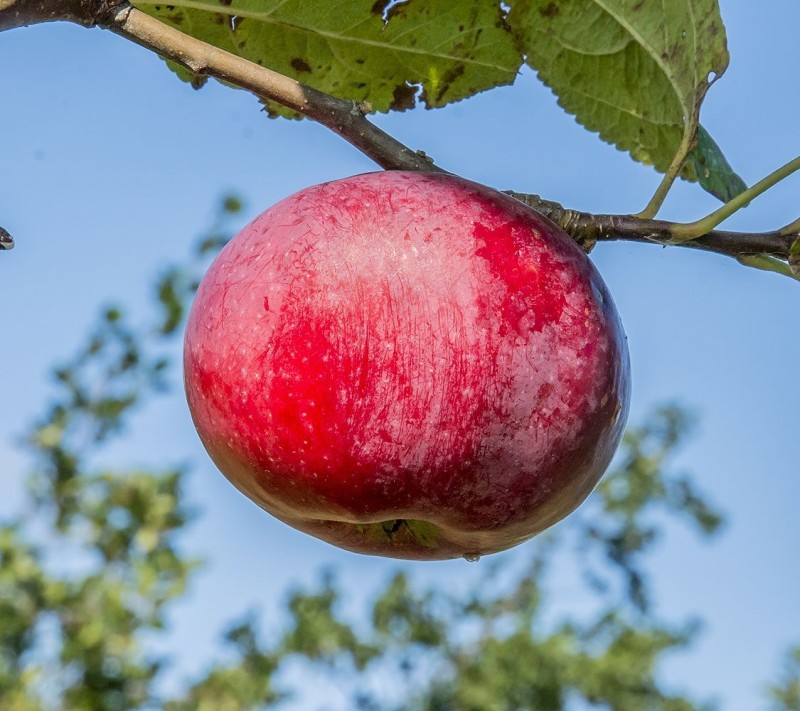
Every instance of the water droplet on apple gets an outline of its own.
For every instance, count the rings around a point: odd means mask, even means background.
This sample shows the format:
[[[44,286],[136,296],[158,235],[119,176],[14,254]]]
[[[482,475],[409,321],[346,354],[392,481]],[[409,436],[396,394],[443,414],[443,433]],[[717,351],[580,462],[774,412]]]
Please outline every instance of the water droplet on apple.
[[[477,553],[467,553],[463,555],[463,559],[469,562],[474,563],[480,561],[481,555]]]

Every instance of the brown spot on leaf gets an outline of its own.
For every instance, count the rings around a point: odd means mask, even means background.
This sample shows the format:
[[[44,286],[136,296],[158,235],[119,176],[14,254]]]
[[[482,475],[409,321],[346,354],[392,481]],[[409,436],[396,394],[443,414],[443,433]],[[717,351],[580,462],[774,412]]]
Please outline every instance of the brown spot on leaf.
[[[370,10],[372,14],[378,15],[382,15],[386,7],[390,4],[391,0],[376,0],[372,6]]]
[[[300,73],[310,73],[312,69],[305,59],[298,57],[294,57],[290,62],[290,64],[294,70]]]
[[[415,104],[415,97],[417,88],[406,83],[402,83],[395,87],[393,94],[393,100],[390,106],[390,110],[403,111],[413,108]]]
[[[559,14],[560,10],[556,2],[550,2],[544,7],[540,9],[540,15],[545,18],[551,19],[555,17]]]
[[[232,0],[218,0],[220,4],[221,5],[225,6],[229,6],[232,4]]]
[[[436,104],[440,103],[444,95],[450,88],[453,82],[464,73],[466,67],[462,64],[457,64],[442,75],[441,85],[436,95]]]
[[[407,17],[406,8],[407,2],[403,2],[393,6],[389,9],[386,15],[386,21],[387,23],[396,17]],[[427,14],[424,11],[420,14]]]

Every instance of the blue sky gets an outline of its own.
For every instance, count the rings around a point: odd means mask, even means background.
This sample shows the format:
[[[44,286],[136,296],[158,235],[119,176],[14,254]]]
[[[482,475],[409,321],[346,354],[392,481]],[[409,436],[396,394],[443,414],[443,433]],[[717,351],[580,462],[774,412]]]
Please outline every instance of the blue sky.
[[[212,84],[197,93],[174,79],[154,56],[106,32],[48,25],[0,34],[0,223],[17,237],[17,250],[0,256],[2,366],[0,370],[0,516],[18,507],[26,462],[16,443],[50,392],[46,373],[53,362],[68,357],[79,344],[100,303],[120,300],[144,317],[153,278],[166,263],[181,259],[212,217],[220,192],[232,189],[244,194],[248,207],[242,223],[281,198],[308,185],[374,169],[371,163],[341,140],[315,124],[266,120],[251,96]],[[632,424],[659,402],[675,400],[691,407],[700,417],[699,430],[681,455],[679,465],[694,472],[701,487],[728,515],[729,526],[713,544],[702,544],[679,528],[669,530],[650,563],[660,613],[669,619],[702,616],[705,629],[692,653],[668,663],[667,676],[734,711],[761,708],[761,687],[777,670],[782,649],[800,640],[800,473],[797,458],[797,427],[800,285],[782,277],[746,269],[725,258],[683,250],[616,242],[599,246],[592,255],[614,296],[629,337],[634,378]],[[321,566],[334,565],[355,600],[364,594],[363,579],[376,583],[400,564],[341,552],[278,524],[237,493],[213,468],[196,439],[180,391],[145,412],[115,454],[128,463],[193,462],[188,496],[204,512],[187,538],[187,547],[211,560],[175,616],[171,645],[182,655],[182,671],[192,672],[214,657],[220,625],[247,609],[260,609],[267,622],[277,620],[288,587],[314,580]],[[410,147],[423,149],[449,170],[497,188],[536,192],[575,208],[602,213],[641,210],[660,178],[578,126],[528,70],[513,85],[435,112],[419,111],[376,119]],[[732,60],[727,74],[709,91],[702,120],[740,173],[750,184],[800,152],[797,35],[800,7],[794,0],[754,3],[722,1]],[[798,217],[800,178],[795,175],[729,221],[731,229],[775,229]],[[680,183],[669,197],[662,215],[677,220],[695,219],[717,205],[696,186]],[[420,581],[468,580],[480,566],[457,562],[405,566]],[[526,547],[502,555],[522,560]]]

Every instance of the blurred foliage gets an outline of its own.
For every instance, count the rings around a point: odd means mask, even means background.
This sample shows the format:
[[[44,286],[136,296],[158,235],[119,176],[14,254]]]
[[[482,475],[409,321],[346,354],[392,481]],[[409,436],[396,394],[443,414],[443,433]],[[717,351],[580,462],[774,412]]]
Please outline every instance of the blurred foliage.
[[[287,669],[301,667],[305,678],[331,679],[349,694],[349,708],[442,710],[552,710],[578,708],[680,711],[707,708],[703,703],[664,683],[658,669],[666,656],[689,647],[697,631],[696,624],[661,621],[652,611],[645,558],[670,522],[686,522],[702,537],[717,532],[722,519],[683,473],[672,471],[672,457],[690,429],[691,419],[678,407],[664,407],[627,433],[616,463],[591,499],[570,519],[527,546],[531,558],[523,570],[487,559],[484,573],[470,592],[420,588],[407,573],[397,573],[355,620],[341,611],[342,594],[334,575],[326,572],[315,589],[294,591],[289,598],[283,627],[264,639],[257,617],[245,617],[231,625],[203,677],[168,699],[160,682],[173,660],[155,655],[146,642],[164,631],[168,609],[179,602],[198,563],[181,554],[179,537],[193,517],[182,496],[183,469],[133,470],[103,465],[104,446],[124,433],[129,416],[166,387],[186,306],[209,259],[228,240],[230,219],[242,209],[235,197],[223,201],[218,219],[187,264],[165,270],[156,286],[157,313],[150,324],[134,328],[122,307],[106,308],[75,358],[54,370],[56,395],[27,437],[34,463],[30,479],[30,509],[0,526],[0,710],[104,711],[142,709],[221,711],[270,708],[294,699],[303,709],[302,689],[290,683]],[[776,709],[800,709],[800,651],[795,650],[781,680],[767,690]],[[581,603],[566,605],[552,571],[567,560],[577,579],[567,597]]]
[[[778,711],[800,711],[800,644],[787,652],[781,679],[776,683],[770,686],[768,690],[772,703],[772,708]]]

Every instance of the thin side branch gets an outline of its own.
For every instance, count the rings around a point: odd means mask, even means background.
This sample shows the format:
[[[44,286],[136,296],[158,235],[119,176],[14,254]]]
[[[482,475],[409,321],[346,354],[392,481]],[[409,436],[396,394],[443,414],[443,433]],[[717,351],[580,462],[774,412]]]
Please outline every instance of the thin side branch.
[[[365,115],[369,108],[354,102],[336,98],[300,83],[292,79],[189,36],[123,2],[104,17],[97,18],[97,24],[141,45],[182,66],[198,76],[211,76],[251,92],[260,98],[273,100],[325,126],[349,142],[385,169],[420,170],[441,170],[425,155],[410,149],[370,122]]]
[[[385,169],[442,171],[423,153],[412,150],[370,122],[366,117],[369,107],[353,102],[336,98],[190,36],[173,28],[120,0],[0,0],[0,31],[52,21],[68,21],[88,27],[97,26],[110,30],[182,66],[198,76],[209,76],[232,84],[251,92],[260,98],[273,100],[327,127],[352,144]]]
[[[538,196],[506,191],[512,196],[540,212],[560,226],[588,251],[599,241],[612,241],[623,240],[671,246],[689,247],[736,258],[745,255],[762,254],[788,260],[792,243],[797,239],[798,234],[785,234],[781,230],[759,233],[749,233],[719,230],[714,230],[692,240],[676,243],[674,239],[676,224],[668,221],[643,219],[633,215],[614,215],[594,214],[566,209],[558,203],[542,199]]]
[[[707,216],[694,222],[681,224],[674,227],[673,231],[676,242],[695,239],[699,236],[706,234],[737,211],[787,177],[800,169],[800,156],[798,156],[753,185]],[[786,227],[791,229],[795,223]],[[786,228],[780,231],[785,232]]]
[[[0,0],[0,31],[53,21],[68,21],[88,26],[93,25],[90,0],[59,0],[55,2],[51,0]]]
[[[697,121],[695,120],[687,125],[677,152],[673,159],[655,193],[644,209],[635,216],[644,219],[653,219],[661,208],[671,188],[684,166],[689,154],[696,143]]]
[[[766,255],[760,254],[758,255],[740,255],[737,259],[742,265],[751,267],[765,271],[773,272],[800,281],[800,277],[787,262]]]
[[[13,238],[8,231],[1,227],[0,228],[0,250],[8,250],[13,249],[15,243]]]
[[[800,234],[800,217],[792,222],[780,229],[781,234],[794,235]]]
[[[366,117],[369,107],[330,96],[287,77],[189,36],[136,9],[123,0],[0,0],[0,31],[55,20],[69,21],[88,27],[97,26],[105,28],[177,63],[197,75],[213,77],[251,92],[260,98],[273,100],[327,127],[359,149],[384,169],[443,171],[422,152],[412,150],[371,123]],[[628,240],[663,245],[675,245],[686,227],[680,224],[632,215],[596,215],[570,210],[534,195],[510,193],[557,223],[588,251],[598,241]],[[743,233],[713,230],[689,240],[680,242],[680,246],[704,250],[736,258],[745,263],[754,261],[740,258],[750,255],[764,255],[788,261],[792,243],[797,244],[798,235],[794,223],[781,230],[762,233]],[[0,248],[8,249],[14,244],[9,234],[0,228]]]

